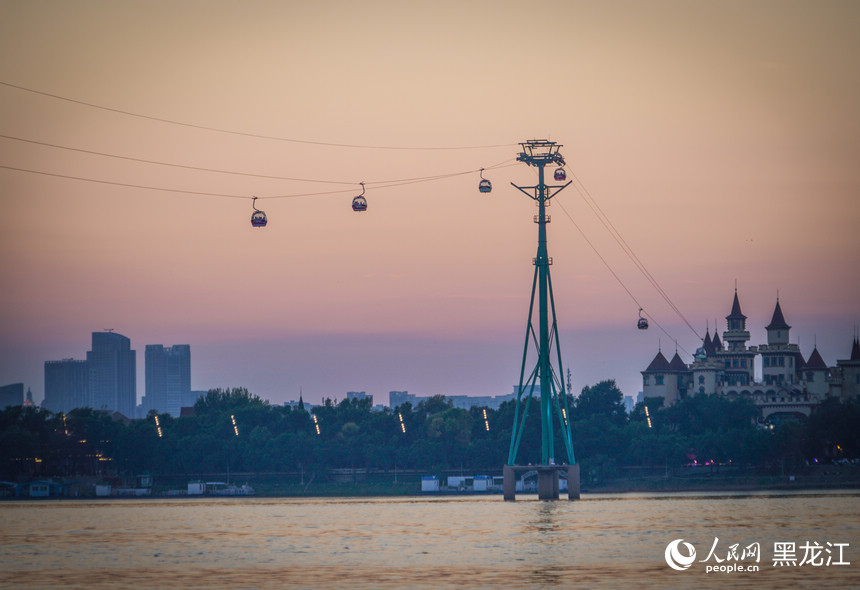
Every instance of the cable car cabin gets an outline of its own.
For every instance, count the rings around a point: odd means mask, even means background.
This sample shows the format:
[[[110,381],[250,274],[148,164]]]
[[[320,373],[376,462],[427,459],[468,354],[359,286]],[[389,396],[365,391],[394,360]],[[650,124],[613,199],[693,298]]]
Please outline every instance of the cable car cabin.
[[[363,196],[359,195],[354,198],[352,202],[352,210],[358,212],[362,212],[367,210],[367,201]]]
[[[490,181],[486,179],[482,179],[479,183],[479,192],[483,193],[487,193],[491,192],[492,188],[491,183]]]
[[[554,180],[557,181],[565,181],[566,179],[566,173],[564,169],[565,168],[560,167],[555,170],[554,175]]]
[[[251,217],[251,223],[253,227],[265,227],[267,223],[267,218],[265,212],[259,210],[255,210]]]
[[[638,329],[642,330],[646,330],[649,326],[647,318],[641,317],[638,320],[637,325]]]

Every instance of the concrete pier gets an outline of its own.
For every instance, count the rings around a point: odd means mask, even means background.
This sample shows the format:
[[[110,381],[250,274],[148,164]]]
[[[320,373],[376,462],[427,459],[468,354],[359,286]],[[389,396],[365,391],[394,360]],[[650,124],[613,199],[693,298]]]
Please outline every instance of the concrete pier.
[[[559,471],[566,470],[568,478],[568,500],[575,500],[580,498],[580,475],[579,465],[505,465],[503,469],[503,493],[505,501],[516,501],[516,479],[518,474],[536,470],[538,478],[538,498],[544,500],[559,500]]]
[[[515,501],[516,485],[516,472],[514,466],[505,465],[503,468],[503,495],[505,501]]]
[[[538,497],[542,500],[557,500],[559,497],[558,470],[550,466],[538,466]]]
[[[580,499],[581,486],[580,481],[580,464],[568,465],[568,476],[567,480],[568,488],[568,500],[576,500]]]

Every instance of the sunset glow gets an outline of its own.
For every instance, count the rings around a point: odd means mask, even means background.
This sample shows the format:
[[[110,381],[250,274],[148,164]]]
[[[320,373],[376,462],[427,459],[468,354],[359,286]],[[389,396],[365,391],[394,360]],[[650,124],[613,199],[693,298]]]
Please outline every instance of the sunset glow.
[[[418,394],[508,395],[518,379],[537,236],[534,205],[510,184],[534,184],[534,171],[514,161],[521,141],[545,137],[561,144],[571,185],[551,205],[548,239],[562,356],[573,373],[573,392],[602,379],[616,379],[626,396],[642,390],[640,373],[660,347],[689,359],[707,329],[723,331],[736,284],[754,343],[763,342],[777,294],[804,356],[816,345],[829,365],[849,355],[860,317],[860,166],[859,4],[767,1],[753,3],[627,2],[251,2],[238,3],[177,2],[0,2],[0,384],[23,382],[42,400],[44,361],[86,357],[92,332],[110,328],[130,338],[137,355],[138,400],[144,393],[144,345],[190,344],[192,389],[242,386],[270,401],[344,399],[347,391],[365,391],[384,404],[391,389]],[[681,319],[623,249],[625,243],[682,313]],[[356,214],[350,205],[364,182],[367,210]],[[266,212],[267,227],[250,226],[255,207]],[[640,306],[653,322],[648,330],[636,330]],[[481,175],[492,182],[492,192],[478,192]]]

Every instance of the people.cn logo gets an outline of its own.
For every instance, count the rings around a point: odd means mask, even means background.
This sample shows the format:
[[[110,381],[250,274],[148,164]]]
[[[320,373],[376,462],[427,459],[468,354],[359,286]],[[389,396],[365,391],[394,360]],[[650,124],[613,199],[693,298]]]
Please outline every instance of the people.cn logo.
[[[665,551],[665,559],[668,565],[674,569],[680,571],[688,569],[695,560],[696,556],[695,548],[689,543],[683,541],[683,539],[676,539],[668,544]],[[683,544],[688,555],[684,555],[679,549],[680,544]]]

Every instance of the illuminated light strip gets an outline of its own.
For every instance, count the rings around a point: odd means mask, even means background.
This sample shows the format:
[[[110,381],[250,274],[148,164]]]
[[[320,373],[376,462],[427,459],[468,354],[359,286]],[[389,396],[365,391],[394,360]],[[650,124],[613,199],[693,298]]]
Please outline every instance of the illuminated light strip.
[[[404,434],[406,433],[406,430],[402,415],[402,413],[398,412],[398,415],[401,429]]]
[[[239,436],[239,433],[235,417],[234,415],[231,415],[231,419],[233,427],[234,432],[236,436]]]
[[[319,425],[317,417],[314,413],[312,416],[316,432],[317,436],[321,434]]]
[[[161,427],[160,428],[160,423],[158,415],[154,416],[156,426],[157,428],[158,437],[161,438],[163,437],[163,433]]]
[[[652,428],[652,425],[649,411],[647,406],[648,405],[644,406],[646,417],[647,422],[649,429]]]
[[[487,410],[485,409],[483,409],[483,417],[486,431],[488,431],[490,430],[488,422],[487,414]]]

